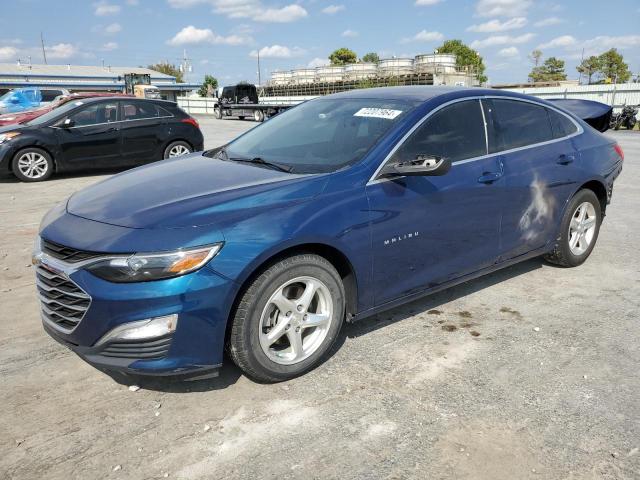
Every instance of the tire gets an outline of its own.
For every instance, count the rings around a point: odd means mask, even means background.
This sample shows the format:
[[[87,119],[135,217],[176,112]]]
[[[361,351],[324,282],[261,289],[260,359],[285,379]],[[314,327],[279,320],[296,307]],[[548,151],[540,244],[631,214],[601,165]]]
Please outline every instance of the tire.
[[[217,119],[222,119],[223,116],[222,111],[220,108],[214,108],[214,117]]]
[[[165,148],[163,156],[164,159],[172,158],[188,154],[193,152],[193,148],[187,142],[183,141],[173,141]]]
[[[254,119],[256,122],[260,122],[264,121],[264,114],[262,110],[254,110]]]
[[[302,375],[320,364],[325,358],[336,339],[342,325],[345,313],[344,287],[340,276],[332,264],[322,257],[312,254],[299,254],[284,259],[274,264],[254,279],[242,294],[233,315],[227,348],[234,363],[249,377],[256,381],[268,383],[283,381]],[[310,322],[317,322],[317,326],[311,325]]]
[[[238,116],[239,121],[240,120],[244,120],[245,118],[245,116]]]
[[[53,174],[55,167],[53,159],[49,153],[39,148],[28,148],[18,151],[14,156],[12,164],[12,170],[15,176],[20,180],[24,182],[37,182],[47,180]]]
[[[588,258],[596,244],[602,219],[602,207],[598,198],[592,190],[582,189],[569,202],[562,221],[560,233],[553,250],[544,257],[549,262],[565,267],[575,267],[581,265]],[[587,214],[582,221],[581,217],[583,210]]]

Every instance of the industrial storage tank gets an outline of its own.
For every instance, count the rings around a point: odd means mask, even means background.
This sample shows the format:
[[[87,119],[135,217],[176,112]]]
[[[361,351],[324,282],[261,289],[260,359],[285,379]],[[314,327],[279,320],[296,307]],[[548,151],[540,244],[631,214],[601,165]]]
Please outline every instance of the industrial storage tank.
[[[274,71],[271,75],[271,85],[287,85],[291,82],[292,73],[291,71]]]
[[[344,77],[344,73],[345,69],[341,66],[322,66],[315,69],[316,81],[321,82],[333,82],[342,81]]]
[[[449,74],[456,73],[456,56],[453,54],[424,54],[415,56],[414,66],[416,73],[430,73]]]
[[[291,71],[292,75],[291,79],[292,83],[297,84],[311,84],[315,82],[316,74],[315,69],[305,68],[303,69],[297,69]]]
[[[373,63],[356,63],[354,64],[349,64],[344,67],[344,76],[345,80],[358,80],[374,78],[378,75],[378,68],[377,64]]]
[[[414,62],[412,58],[390,58],[380,60],[378,67],[379,75],[384,77],[395,76],[410,75],[414,73]]]

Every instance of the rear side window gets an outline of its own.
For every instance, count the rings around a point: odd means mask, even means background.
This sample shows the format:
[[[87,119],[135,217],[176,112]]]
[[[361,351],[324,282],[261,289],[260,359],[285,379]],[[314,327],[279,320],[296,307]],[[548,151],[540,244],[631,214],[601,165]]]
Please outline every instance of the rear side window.
[[[575,124],[566,116],[556,111],[551,109],[547,109],[552,128],[554,138],[560,138],[568,136],[576,132],[577,128]]]
[[[52,101],[57,97],[63,94],[64,93],[60,90],[41,90],[42,101],[45,102],[50,102]]]
[[[155,118],[158,116],[158,111],[155,104],[149,102],[131,101],[124,101],[121,103],[122,107],[122,120],[137,120]]]
[[[169,117],[173,116],[171,112],[160,106],[156,105],[157,110],[160,117]]]
[[[554,138],[546,108],[542,106],[525,102],[512,100],[492,99],[492,109],[494,116],[494,124],[499,150],[507,150],[548,141]]]
[[[468,100],[455,103],[440,110],[426,120],[399,149],[394,156],[394,161],[407,161],[412,160],[421,155],[449,158],[452,162],[482,156],[487,154],[484,124],[480,103],[478,100]]]

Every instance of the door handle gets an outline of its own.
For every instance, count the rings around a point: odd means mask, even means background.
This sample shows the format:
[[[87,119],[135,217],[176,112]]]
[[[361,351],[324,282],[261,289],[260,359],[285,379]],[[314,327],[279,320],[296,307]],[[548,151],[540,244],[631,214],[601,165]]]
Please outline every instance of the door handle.
[[[499,179],[503,176],[503,172],[485,172],[478,178],[478,182],[481,183],[490,184]]]
[[[571,154],[561,154],[558,158],[556,162],[557,164],[562,165],[567,165],[571,163],[575,160],[575,156]]]

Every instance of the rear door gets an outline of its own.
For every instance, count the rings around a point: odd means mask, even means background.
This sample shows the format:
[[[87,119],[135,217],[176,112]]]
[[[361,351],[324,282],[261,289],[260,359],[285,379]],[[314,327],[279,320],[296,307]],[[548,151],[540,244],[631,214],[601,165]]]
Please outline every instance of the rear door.
[[[499,251],[500,221],[503,196],[503,182],[500,163],[497,157],[487,156],[487,143],[484,118],[479,99],[468,99],[445,107],[428,118],[398,149],[391,158],[390,162],[413,159],[420,155],[447,157],[453,161],[451,170],[443,176],[412,176],[373,180],[366,186],[371,210],[372,251],[374,259],[373,272],[376,305],[380,305],[399,297],[418,292],[489,266],[495,262]]]
[[[542,247],[551,240],[560,221],[564,205],[573,188],[572,183],[577,162],[577,153],[570,136],[578,130],[577,126],[565,115],[537,103],[515,99],[493,99],[483,100],[486,110],[493,120],[493,133],[490,139],[490,150],[497,152],[503,157],[506,195],[503,213],[501,243],[501,260],[513,258]]]
[[[166,135],[165,119],[161,117],[157,106],[152,102],[132,99],[132,100],[120,100],[121,129],[123,146],[123,161],[128,164],[139,164],[162,159],[162,145]]]
[[[56,127],[56,134],[60,147],[65,168],[73,169],[96,168],[103,168],[121,165],[120,149],[121,145],[118,117],[118,106],[117,101],[91,102],[74,111],[66,118],[72,120],[72,126],[67,128]],[[58,123],[63,124],[65,119]]]

